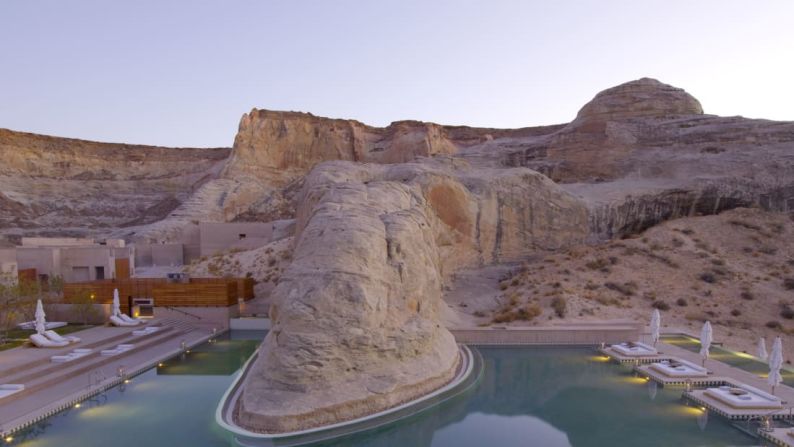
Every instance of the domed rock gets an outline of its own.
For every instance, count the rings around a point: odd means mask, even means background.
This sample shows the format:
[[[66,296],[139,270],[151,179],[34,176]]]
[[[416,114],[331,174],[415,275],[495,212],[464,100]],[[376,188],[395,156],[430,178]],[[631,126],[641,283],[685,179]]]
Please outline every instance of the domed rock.
[[[698,100],[682,89],[658,81],[650,78],[642,78],[638,80],[628,82],[600,92],[580,110],[574,123],[580,123],[584,121],[612,121],[642,117],[663,117],[683,115],[698,115],[703,114],[703,109]]]

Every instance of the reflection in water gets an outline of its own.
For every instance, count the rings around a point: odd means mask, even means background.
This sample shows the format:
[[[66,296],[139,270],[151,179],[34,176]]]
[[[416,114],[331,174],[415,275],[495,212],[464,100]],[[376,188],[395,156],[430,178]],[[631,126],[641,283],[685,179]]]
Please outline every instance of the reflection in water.
[[[634,380],[631,368],[593,360],[592,350],[581,348],[534,348],[480,348],[486,367],[481,383],[473,390],[414,417],[388,427],[320,444],[324,446],[397,447],[537,446],[562,445],[578,447],[600,446],[753,445],[753,440],[720,418],[700,426],[701,411],[687,411],[680,399],[681,390],[658,387],[652,400],[648,398],[654,388],[644,380]]]
[[[548,447],[570,447],[571,445],[566,434],[543,420],[532,416],[517,416],[505,417],[474,412],[468,415],[461,421],[436,431],[432,441],[434,445],[454,446],[459,445],[462,438],[471,445],[514,446],[525,445],[530,438],[536,445]]]
[[[647,386],[648,390],[648,394],[651,400],[654,400],[657,394],[658,390],[658,385],[656,381],[650,380]]]

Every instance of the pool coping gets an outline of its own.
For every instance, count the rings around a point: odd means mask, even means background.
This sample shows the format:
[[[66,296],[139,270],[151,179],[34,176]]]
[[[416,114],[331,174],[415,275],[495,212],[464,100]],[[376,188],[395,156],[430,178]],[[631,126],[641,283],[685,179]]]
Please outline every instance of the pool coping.
[[[298,439],[308,435],[315,435],[339,429],[351,427],[387,417],[402,410],[419,405],[444,394],[453,391],[467,381],[470,377],[476,364],[474,355],[469,347],[463,344],[458,344],[461,360],[465,363],[456,375],[452,381],[430,393],[404,403],[372,414],[349,420],[297,431],[277,433],[261,433],[248,430],[234,423],[232,412],[242,390],[241,385],[251,365],[258,356],[258,352],[254,353],[243,366],[220,400],[215,413],[215,419],[219,426],[236,436],[241,436],[247,439],[262,441],[285,441],[294,440],[301,444],[309,441]],[[382,424],[367,426],[360,429],[333,435],[322,439],[327,440],[376,428]],[[420,412],[437,405],[457,394],[417,410]],[[389,423],[394,421],[383,422]]]

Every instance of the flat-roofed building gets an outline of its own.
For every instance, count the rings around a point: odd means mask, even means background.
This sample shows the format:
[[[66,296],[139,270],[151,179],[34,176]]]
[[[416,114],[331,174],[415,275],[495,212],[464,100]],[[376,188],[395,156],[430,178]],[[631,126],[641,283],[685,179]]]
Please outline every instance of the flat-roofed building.
[[[15,254],[17,269],[26,271],[35,270],[36,278],[44,283],[53,277],[60,277],[66,282],[76,282],[107,279],[122,277],[127,278],[134,270],[134,251],[131,247],[127,247],[123,240],[113,239],[98,241],[88,239],[66,238],[22,238],[22,246],[14,248]]]

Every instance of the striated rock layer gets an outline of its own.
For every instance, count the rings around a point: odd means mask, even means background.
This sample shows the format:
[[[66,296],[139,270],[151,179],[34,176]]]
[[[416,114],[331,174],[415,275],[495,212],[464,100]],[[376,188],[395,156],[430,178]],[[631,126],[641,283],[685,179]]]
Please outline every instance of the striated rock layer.
[[[229,154],[229,149],[182,149],[96,142],[46,136],[0,129],[0,230],[13,234],[31,234],[80,235],[120,227],[150,223],[163,218],[209,179],[216,176]]]
[[[292,431],[354,418],[394,406],[436,389],[452,378],[459,360],[456,344],[450,333],[439,323],[442,285],[446,274],[457,268],[518,259],[534,250],[559,248],[582,242],[587,234],[586,208],[543,176],[527,169],[475,170],[439,160],[420,164],[377,165],[331,162],[320,165],[307,177],[298,209],[298,228],[294,259],[272,294],[271,317],[275,321],[245,382],[237,414],[239,423],[253,430],[268,432]]]

